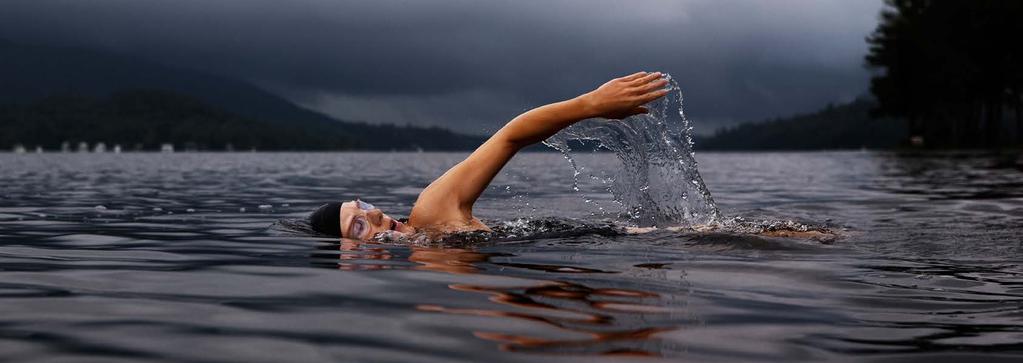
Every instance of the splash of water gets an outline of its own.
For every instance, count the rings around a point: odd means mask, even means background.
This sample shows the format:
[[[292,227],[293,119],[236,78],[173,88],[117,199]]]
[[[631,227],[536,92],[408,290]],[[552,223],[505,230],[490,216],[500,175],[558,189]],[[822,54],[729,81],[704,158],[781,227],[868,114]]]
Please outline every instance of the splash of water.
[[[604,184],[625,217],[637,226],[690,226],[717,223],[721,215],[699,173],[693,151],[692,126],[682,110],[682,94],[677,82],[668,75],[670,91],[665,97],[648,105],[650,112],[621,120],[593,119],[576,123],[544,141],[544,144],[561,152],[574,170],[573,189],[578,190],[579,176],[584,174]],[[575,155],[582,151],[580,145],[595,145],[601,150],[614,152],[623,166],[616,171],[602,172],[580,165]],[[601,210],[606,213],[602,206],[596,206]]]

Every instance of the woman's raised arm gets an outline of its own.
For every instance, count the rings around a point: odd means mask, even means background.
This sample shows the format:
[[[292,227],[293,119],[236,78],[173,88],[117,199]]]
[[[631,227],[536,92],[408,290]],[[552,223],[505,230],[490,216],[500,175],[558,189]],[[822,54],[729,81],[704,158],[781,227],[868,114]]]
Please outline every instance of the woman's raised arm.
[[[618,119],[647,112],[643,105],[663,96],[668,92],[663,88],[667,83],[658,72],[651,73],[640,72],[609,81],[595,90],[572,99],[542,106],[523,113],[509,122],[464,160],[450,169],[421,192],[410,216],[410,223],[419,226],[473,222],[472,206],[505,164],[521,149],[550,137],[562,129],[584,119],[598,117]]]

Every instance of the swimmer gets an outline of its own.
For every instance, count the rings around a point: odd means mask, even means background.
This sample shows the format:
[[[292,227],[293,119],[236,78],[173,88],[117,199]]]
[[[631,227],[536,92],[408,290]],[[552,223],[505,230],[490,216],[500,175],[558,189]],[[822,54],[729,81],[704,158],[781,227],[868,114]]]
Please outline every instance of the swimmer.
[[[432,237],[458,232],[490,231],[489,227],[472,215],[475,202],[506,163],[521,149],[546,139],[561,130],[581,120],[592,118],[620,119],[649,111],[644,105],[666,95],[668,82],[660,72],[638,72],[630,75],[610,80],[594,90],[571,99],[538,107],[515,117],[461,162],[454,166],[427,186],[419,195],[406,223],[398,221],[367,202],[358,199],[342,203],[328,203],[315,210],[309,217],[312,228],[320,233],[356,240],[369,240],[382,233],[424,233]]]

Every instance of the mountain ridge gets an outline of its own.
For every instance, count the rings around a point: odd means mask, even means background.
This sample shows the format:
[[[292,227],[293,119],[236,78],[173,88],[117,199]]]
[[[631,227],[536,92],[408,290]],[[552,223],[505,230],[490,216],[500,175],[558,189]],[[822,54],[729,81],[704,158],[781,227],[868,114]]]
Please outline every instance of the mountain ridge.
[[[791,151],[873,149],[888,149],[901,147],[909,135],[904,123],[892,118],[873,118],[870,111],[876,107],[876,102],[868,98],[859,98],[851,102],[843,104],[830,104],[818,111],[777,118],[758,122],[748,122],[718,130],[712,136],[698,137],[695,142],[696,149],[706,151]]]
[[[240,115],[255,118],[279,119],[284,118],[323,121],[340,121],[318,112],[302,108],[291,102],[247,82],[188,69],[177,68],[139,58],[83,48],[35,46],[0,41],[0,79],[4,79],[6,87],[0,88],[0,99],[20,101],[29,101],[57,93],[71,93],[87,95],[105,95],[125,89],[162,89],[190,95]]]
[[[210,108],[230,114],[217,119],[231,119],[230,123],[249,122],[251,126],[280,131],[290,128],[300,129],[309,135],[317,135],[314,150],[324,149],[353,150],[465,150],[473,148],[483,141],[482,137],[462,134],[434,127],[397,126],[388,124],[378,125],[339,120],[318,112],[306,109],[270,92],[244,81],[191,70],[175,68],[143,59],[82,48],[24,45],[0,39],[0,105],[6,107],[0,126],[4,128],[8,142],[27,141],[33,137],[13,132],[47,132],[24,122],[45,120],[51,125],[69,125],[76,116],[67,112],[69,105],[49,102],[66,120],[46,119],[47,110],[40,107],[40,102],[50,97],[64,98],[64,102],[87,102],[95,115],[113,115],[105,107],[114,105],[103,101],[120,92],[133,91],[156,91],[165,93],[151,96],[169,102],[177,96],[190,97]],[[182,138],[203,139],[201,124],[194,130],[176,129]],[[293,138],[295,144],[283,149],[303,149],[309,144]],[[327,143],[318,137],[325,135],[337,138],[339,142]],[[169,115],[162,110],[152,116],[163,120]],[[211,112],[205,112],[195,117],[210,117]],[[90,138],[103,138],[100,134],[90,133]],[[226,144],[232,140],[219,140]],[[230,133],[241,138],[239,133]],[[166,140],[173,143],[181,140]]]

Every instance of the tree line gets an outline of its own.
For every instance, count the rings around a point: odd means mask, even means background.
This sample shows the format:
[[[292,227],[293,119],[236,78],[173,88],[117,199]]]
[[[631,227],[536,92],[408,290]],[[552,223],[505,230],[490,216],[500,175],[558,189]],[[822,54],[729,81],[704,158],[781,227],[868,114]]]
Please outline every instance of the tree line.
[[[878,103],[868,98],[859,98],[849,103],[828,106],[818,111],[789,117],[772,119],[760,122],[750,122],[720,129],[710,136],[696,138],[695,146],[700,150],[736,150],[755,151],[765,150],[778,151],[884,149],[896,148],[907,136],[906,126],[890,118],[872,118],[870,112]]]
[[[878,71],[871,81],[871,91],[878,101],[874,116],[893,116],[907,122],[911,144],[933,148],[958,148],[1003,147],[1011,144],[1023,145],[1023,42],[1023,1],[983,0],[958,1],[930,0],[887,0],[878,25],[867,41],[870,47],[865,59],[868,67]]]
[[[80,142],[124,145],[125,150],[158,150],[163,143],[173,144],[177,149],[212,150],[438,150],[468,150],[478,146],[483,138],[458,134],[439,128],[365,124],[348,122],[314,123],[295,120],[263,120],[240,116],[213,106],[190,96],[162,90],[127,90],[104,96],[69,94],[54,95],[27,103],[11,103],[0,106],[0,145],[7,149],[19,144],[31,149],[37,146],[50,150],[59,149],[66,143],[74,145]]]

